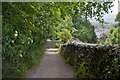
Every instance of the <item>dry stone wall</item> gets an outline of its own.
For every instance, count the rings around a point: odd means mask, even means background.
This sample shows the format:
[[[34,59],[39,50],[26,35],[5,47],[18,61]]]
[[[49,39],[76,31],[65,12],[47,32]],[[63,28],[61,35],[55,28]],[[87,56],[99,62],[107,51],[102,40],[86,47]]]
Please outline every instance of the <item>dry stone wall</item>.
[[[111,78],[115,79],[119,78],[120,72],[120,67],[119,63],[120,65],[119,59],[120,59],[119,57],[120,53],[120,49],[119,47],[111,46],[102,45],[92,44],[87,44],[81,43],[74,42],[64,45],[62,45],[60,49],[60,55],[62,55],[62,56],[66,61],[68,63],[71,65],[76,73],[76,76],[80,78]]]

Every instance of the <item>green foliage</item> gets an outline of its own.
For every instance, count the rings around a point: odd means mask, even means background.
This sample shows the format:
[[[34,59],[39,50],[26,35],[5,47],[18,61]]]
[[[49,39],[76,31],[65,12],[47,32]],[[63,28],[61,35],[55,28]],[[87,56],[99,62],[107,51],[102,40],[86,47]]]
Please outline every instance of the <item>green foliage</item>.
[[[120,45],[120,40],[119,39],[120,35],[119,32],[120,24],[118,23],[116,24],[111,27],[110,28],[107,34],[108,37],[105,42],[103,41],[98,44],[107,45]],[[118,21],[119,23],[120,19],[119,21],[120,13],[120,12],[119,12],[116,17],[115,21]]]
[[[75,19],[73,19],[73,24],[74,22],[73,28],[75,28],[75,30],[72,34],[73,37],[77,38],[83,42],[94,43],[98,42],[97,41],[97,37],[94,31],[94,27],[89,21],[85,22],[85,20],[80,17],[79,17]]]
[[[112,2],[73,2],[71,3],[65,3],[61,5],[65,5],[64,4],[67,6],[65,10],[69,12],[69,13],[73,15],[71,15],[73,19],[74,18],[77,18],[78,16],[82,16],[86,19],[84,20],[87,21],[88,17],[91,18],[93,17],[98,21],[102,23],[104,22],[103,18],[102,18],[105,13],[109,14],[107,13],[109,13],[108,10],[112,8],[110,7],[114,7],[113,6]],[[73,5],[74,7],[75,8],[72,7]]]
[[[114,75],[115,77],[119,77],[120,73],[119,70],[120,68],[118,64],[119,64],[119,62],[118,58],[115,58],[113,62],[114,64],[113,65],[113,69],[112,67],[113,71],[115,71]]]
[[[119,12],[116,17],[115,20],[116,21],[120,22],[120,12]]]
[[[69,56],[65,62],[66,63],[68,63],[70,59],[70,58]]]
[[[40,25],[37,25],[41,22],[37,22],[40,18],[41,17],[36,18],[36,16],[40,13],[35,10],[38,9],[39,3],[3,3],[2,8],[3,6],[3,15],[2,17],[3,21],[2,26],[3,24],[2,32],[3,32],[2,36],[3,44],[2,52],[3,70],[3,78],[7,78],[20,77],[25,74],[22,73],[26,71],[25,70],[32,68],[32,67],[40,62],[38,62],[40,57],[43,53],[44,53],[44,51],[38,52],[38,47],[40,51],[41,50],[45,48],[43,46],[45,45],[47,37],[47,30],[47,25],[38,26]],[[32,51],[37,51],[37,53]],[[5,65],[9,64],[8,65],[8,66]],[[10,74],[13,73],[15,74]],[[45,24],[44,22],[43,24]],[[44,34],[43,32],[44,30]],[[37,57],[38,55],[39,57]]]
[[[60,41],[60,43],[68,43],[66,42],[72,38],[72,36],[69,30],[67,29],[62,29],[62,30],[58,36],[58,37]]]
[[[119,23],[118,30],[118,44],[120,47],[120,25]]]
[[[71,28],[73,24],[72,22],[72,18],[69,16],[65,16],[65,19],[60,18],[60,21],[58,21],[53,24],[56,26],[53,27],[53,31],[51,35],[51,39],[56,40],[60,39],[58,37],[62,30],[63,29],[69,29],[67,30],[71,31]]]
[[[109,29],[108,34],[107,32],[107,36],[108,38],[104,41],[100,42],[100,44],[107,45],[118,45],[118,27],[119,29],[118,24],[115,25]]]
[[[87,71],[87,69],[83,66],[86,65],[86,62],[82,62],[80,65],[79,69],[77,70],[76,75],[78,78],[89,78],[90,76],[90,75]]]
[[[116,17],[115,20],[116,21],[118,21],[119,22],[118,25],[118,43],[120,47],[120,13],[120,12],[119,12]]]
[[[57,42],[55,45],[55,48],[59,48],[59,44]]]
[[[27,72],[25,71],[29,71],[28,70],[33,68],[34,66],[38,66],[41,59],[45,51],[46,51],[44,47],[41,49],[38,48],[32,51],[31,50],[31,55],[26,55],[25,57],[21,57],[19,60],[19,61],[20,62],[15,64],[8,61],[7,60],[3,61],[2,67],[3,66],[2,68],[3,72],[3,73],[2,77],[5,78],[17,78],[26,77],[25,73]]]
[[[63,53],[59,50],[62,50],[60,49],[59,48],[58,53],[64,61],[65,61]],[[60,46],[60,48],[61,48],[61,47]]]
[[[78,31],[78,29],[77,29],[73,27],[71,27],[73,23],[73,26],[77,24],[75,23],[79,23],[78,27],[80,27],[81,21],[76,19],[82,18],[85,20],[82,20],[82,23],[83,23],[85,24],[83,25],[88,28],[87,31],[89,32],[86,32],[91,34],[89,35],[87,35],[87,36],[85,34],[84,32],[85,38],[84,40],[86,40],[87,38],[86,37],[87,37],[89,38],[88,39],[86,42],[90,42],[91,44],[92,40],[94,44],[95,43],[97,42],[97,38],[94,31],[94,27],[91,26],[92,27],[88,27],[86,26],[90,25],[88,26],[92,25],[90,23],[89,25],[88,22],[87,18],[91,18],[93,17],[98,21],[102,23],[105,21],[102,18],[105,13],[108,13],[108,10],[112,8],[110,7],[113,7],[112,2],[106,2],[108,3],[104,2],[70,2],[66,3],[56,2],[52,4],[55,6],[53,7],[57,6],[57,9],[54,10],[57,10],[60,14],[60,12],[63,13],[58,15],[62,17],[60,17],[55,21],[54,22],[55,25],[53,25],[53,29],[55,29],[55,31],[52,31],[51,35],[50,33],[50,38],[54,39],[58,39],[57,36],[59,33],[61,28],[67,29],[70,30],[71,34],[77,31]],[[71,19],[72,17],[72,23],[71,21],[70,17]],[[86,23],[84,22],[87,22],[87,25]],[[88,29],[90,28],[90,30]],[[79,36],[81,36],[80,34]],[[80,28],[79,30],[80,31]]]

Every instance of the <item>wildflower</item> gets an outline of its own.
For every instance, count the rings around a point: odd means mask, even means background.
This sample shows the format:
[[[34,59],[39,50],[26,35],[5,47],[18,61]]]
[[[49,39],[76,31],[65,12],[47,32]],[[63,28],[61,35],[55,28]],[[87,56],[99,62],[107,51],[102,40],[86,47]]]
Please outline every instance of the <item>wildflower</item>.
[[[115,62],[117,59],[118,58],[114,58]]]
[[[108,73],[111,73],[109,70]]]
[[[24,44],[24,42],[21,43]]]
[[[22,50],[19,51],[22,52]]]
[[[18,34],[14,34],[14,36],[18,36]]]
[[[12,43],[14,43],[14,40],[12,40]]]
[[[33,43],[33,40],[31,40],[31,43]]]
[[[20,56],[21,57],[23,57],[21,53]]]
[[[16,34],[19,32],[15,31]]]

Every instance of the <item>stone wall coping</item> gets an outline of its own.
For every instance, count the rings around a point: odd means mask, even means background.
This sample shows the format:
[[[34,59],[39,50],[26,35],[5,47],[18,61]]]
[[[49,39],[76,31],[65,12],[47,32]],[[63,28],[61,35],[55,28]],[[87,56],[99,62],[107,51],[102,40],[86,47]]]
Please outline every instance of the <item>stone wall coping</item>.
[[[72,44],[77,46],[80,45],[84,46],[88,46],[99,47],[97,46],[102,47],[111,47],[109,46],[114,47],[119,47],[119,46],[107,45],[101,45],[97,44],[85,43],[74,41],[73,42],[66,44],[61,44],[61,46],[64,45],[64,46],[71,45]]]

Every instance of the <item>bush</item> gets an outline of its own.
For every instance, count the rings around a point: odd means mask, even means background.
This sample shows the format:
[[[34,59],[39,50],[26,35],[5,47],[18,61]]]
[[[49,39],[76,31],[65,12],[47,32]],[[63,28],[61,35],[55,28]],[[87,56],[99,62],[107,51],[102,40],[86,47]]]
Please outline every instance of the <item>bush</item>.
[[[33,6],[36,4],[36,6],[37,8],[39,3],[3,3],[2,6],[3,9],[2,12],[3,13],[2,18],[3,22],[2,27],[3,25],[2,32],[3,32],[2,37],[2,63],[3,61],[2,68],[2,77],[5,78],[15,78],[22,77],[27,69],[31,69],[31,68],[39,63],[39,60],[40,58],[44,52],[44,46],[46,42],[47,38],[47,30],[45,30],[47,27],[42,28],[37,26],[38,24],[38,22],[34,22],[39,18],[34,18],[36,14],[37,14],[35,9],[33,9]],[[26,10],[29,9],[30,9],[30,11]],[[44,32],[44,33],[42,32],[43,30]],[[6,12],[7,10],[7,14]],[[28,8],[25,8],[26,7]],[[9,15],[10,14],[12,15]]]
[[[55,45],[55,48],[59,48],[59,44],[57,42]]]
[[[72,38],[72,36],[69,30],[67,29],[62,29],[62,30],[58,36],[58,37],[60,41],[60,43],[68,43],[66,42]]]
[[[44,47],[41,49],[38,48],[32,51],[31,50],[31,55],[26,55],[22,56],[19,60],[19,63],[13,64],[13,63],[6,60],[4,61],[3,62],[2,67],[3,65],[2,70],[3,70],[2,73],[3,73],[2,76],[4,78],[17,78],[26,77],[25,73],[27,72],[25,71],[29,71],[28,70],[33,68],[35,66],[39,65],[39,63],[43,55],[46,50],[45,51],[45,47]]]
[[[118,45],[119,43],[119,38],[118,40],[119,36],[119,32],[118,34],[119,30],[118,32],[119,28],[119,24],[116,24],[110,28],[107,34],[107,37],[108,38],[105,37],[106,35],[102,35],[99,39],[104,39],[104,40],[99,41],[98,44],[109,45]],[[106,41],[105,39],[106,38]]]
[[[76,29],[72,31],[74,31],[72,34],[73,37],[77,38],[83,42],[94,43],[98,42],[97,41],[97,37],[94,30],[94,26],[90,23],[90,21],[85,22],[84,18],[82,18],[78,16],[77,18],[73,19],[73,27]]]

